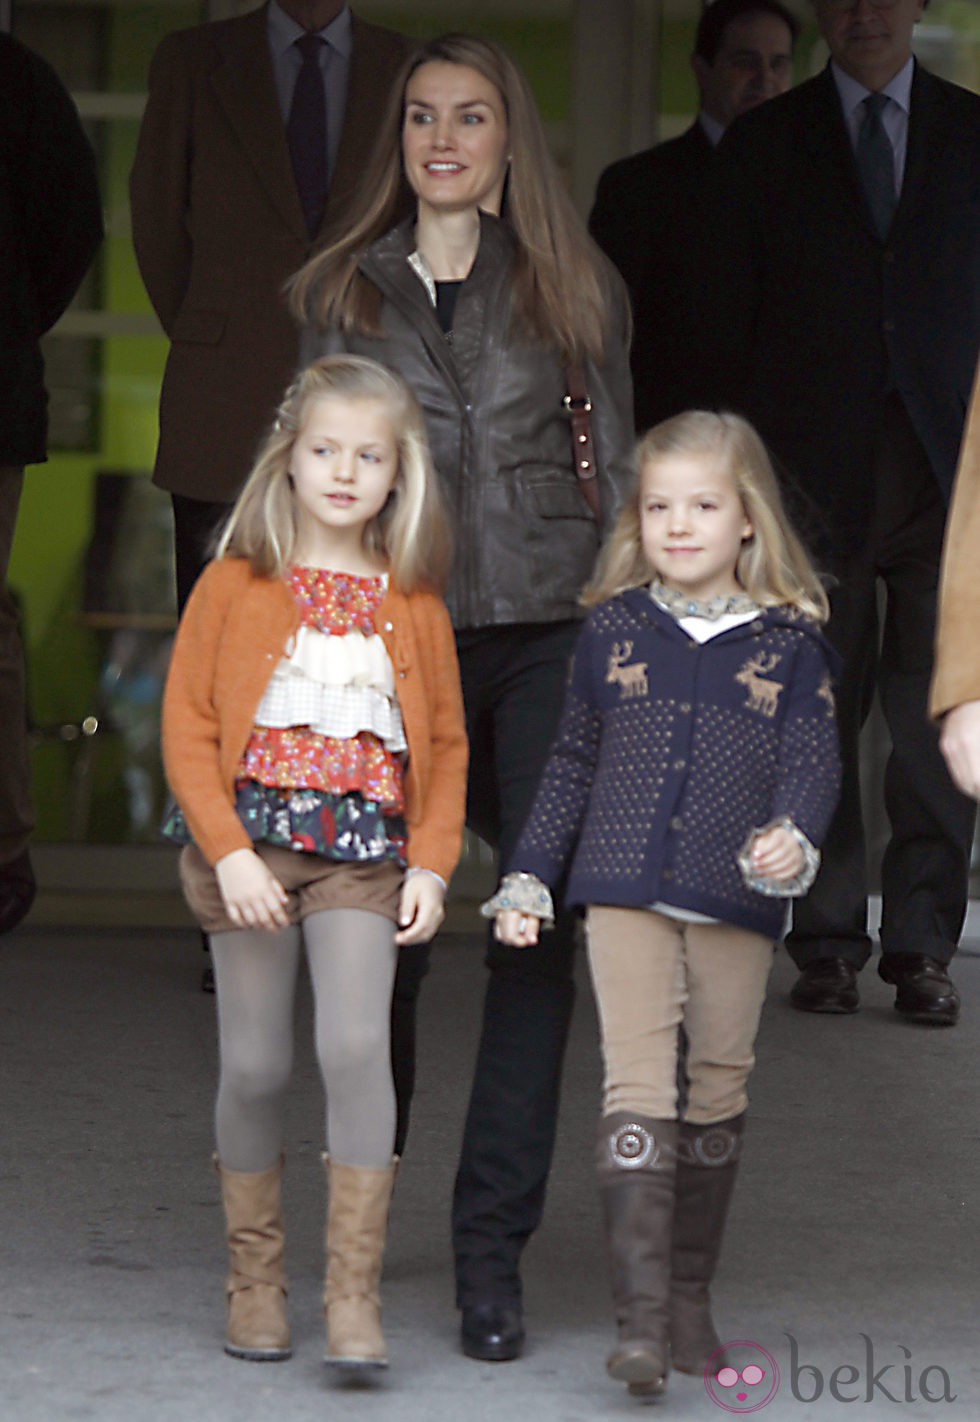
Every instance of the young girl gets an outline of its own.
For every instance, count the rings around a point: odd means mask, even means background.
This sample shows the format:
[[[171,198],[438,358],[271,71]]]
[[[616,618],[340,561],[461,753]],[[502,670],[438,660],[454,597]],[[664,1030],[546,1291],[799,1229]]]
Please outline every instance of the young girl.
[[[717,1371],[725,1361],[711,1320],[709,1294],[739,1155],[754,1044],[775,940],[782,932],[786,897],[805,892],[817,869],[819,844],[835,804],[839,773],[829,651],[817,628],[827,615],[826,595],[784,516],[769,457],[752,428],[734,415],[690,411],[653,428],[637,446],[638,488],[620,517],[583,600],[593,609],[578,642],[560,728],[526,825],[496,897],[484,906],[501,940],[516,947],[534,943],[553,912],[550,893],[567,871],[567,901],[586,909],[589,960],[600,1018],[605,1070],[603,1115],[598,1133],[597,1168],[618,1329],[607,1371],[639,1393],[662,1387],[669,1360],[682,1372]],[[685,1029],[687,1091],[678,1123],[678,1027]]]
[[[216,1109],[217,1156],[230,1250],[226,1352],[241,1359],[274,1360],[290,1357],[280,1200],[283,1102],[293,1055],[292,1009],[301,946],[308,960],[316,1007],[316,1046],[326,1091],[329,1200],[326,1289],[327,1361],[358,1368],[386,1365],[377,1288],[393,1179],[395,1110],[389,1051],[390,1001],[399,946],[427,941],[442,922],[445,887],[458,858],[463,824],[467,752],[454,641],[445,608],[433,590],[447,567],[448,541],[419,407],[403,380],[363,357],[338,357],[315,362],[293,384],[180,624],[164,697],[163,744],[166,772],[191,840],[180,860],[185,895],[212,943],[219,1018],[220,1078]]]

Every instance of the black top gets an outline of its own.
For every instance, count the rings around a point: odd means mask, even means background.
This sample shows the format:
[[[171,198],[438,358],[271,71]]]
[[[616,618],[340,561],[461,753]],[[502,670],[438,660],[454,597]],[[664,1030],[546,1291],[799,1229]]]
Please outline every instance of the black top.
[[[435,282],[436,294],[436,314],[440,325],[444,333],[448,334],[452,331],[458,295],[462,284],[461,279],[451,281],[439,281]]]

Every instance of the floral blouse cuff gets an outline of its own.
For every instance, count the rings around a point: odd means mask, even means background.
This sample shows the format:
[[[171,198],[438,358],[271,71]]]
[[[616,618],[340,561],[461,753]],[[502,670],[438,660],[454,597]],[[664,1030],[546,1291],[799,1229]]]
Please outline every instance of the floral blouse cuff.
[[[492,918],[502,911],[511,910],[539,919],[545,926],[553,926],[555,918],[552,896],[546,885],[531,873],[513,872],[504,876],[495,895],[480,906],[483,917]]]
[[[769,897],[801,897],[808,892],[814,881],[821,862],[820,852],[788,817],[784,816],[767,825],[751,832],[737,857],[743,879],[747,887],[754,891]],[[787,829],[803,852],[803,865],[799,873],[792,879],[774,879],[757,875],[752,869],[751,854],[756,840],[763,834],[776,827]]]

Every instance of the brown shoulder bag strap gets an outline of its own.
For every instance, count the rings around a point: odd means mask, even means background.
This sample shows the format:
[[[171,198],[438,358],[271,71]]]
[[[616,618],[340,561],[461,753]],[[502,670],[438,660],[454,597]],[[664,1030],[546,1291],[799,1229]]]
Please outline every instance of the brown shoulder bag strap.
[[[595,456],[590,417],[592,405],[587,392],[584,367],[580,364],[567,367],[568,394],[564,398],[563,404],[570,416],[572,446],[574,467],[583,494],[597,525],[601,526],[601,507],[597,482]]]

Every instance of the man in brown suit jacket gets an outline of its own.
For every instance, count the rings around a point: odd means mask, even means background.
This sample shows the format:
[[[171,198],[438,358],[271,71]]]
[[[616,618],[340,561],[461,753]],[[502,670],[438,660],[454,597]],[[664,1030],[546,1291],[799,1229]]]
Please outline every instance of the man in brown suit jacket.
[[[167,35],[151,62],[148,98],[130,183],[133,241],[145,288],[171,344],[160,401],[160,434],[153,481],[171,493],[174,502],[178,596],[181,607],[206,558],[207,541],[246,477],[257,446],[299,361],[298,334],[285,305],[282,286],[343,216],[370,150],[395,77],[411,44],[405,37],[360,21],[341,0],[273,0],[254,12]],[[328,143],[332,163],[325,209],[317,230],[311,237],[294,176],[285,126],[299,57],[290,54],[290,31],[321,34],[330,50],[325,77],[327,92],[346,62],[346,97],[340,129]]]
[[[980,383],[979,371],[971,399],[946,530],[941,579],[935,662],[930,701],[931,716],[942,719],[940,746],[952,777],[962,792],[980,800],[980,652],[976,635],[980,609]]]

